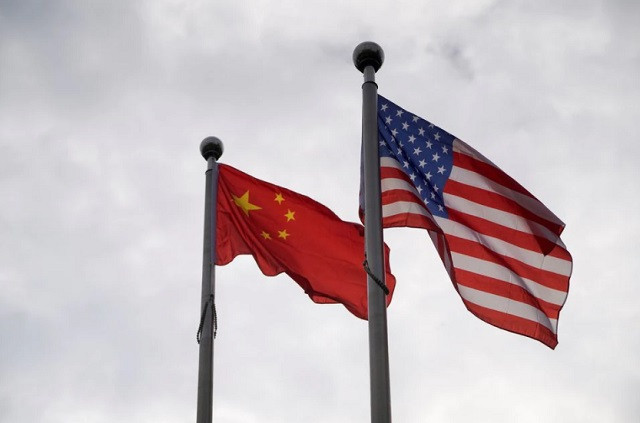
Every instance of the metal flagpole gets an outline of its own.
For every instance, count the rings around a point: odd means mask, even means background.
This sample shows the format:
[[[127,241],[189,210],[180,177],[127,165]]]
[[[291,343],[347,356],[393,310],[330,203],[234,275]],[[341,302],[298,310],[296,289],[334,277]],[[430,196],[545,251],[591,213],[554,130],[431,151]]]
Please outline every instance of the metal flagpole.
[[[377,117],[377,85],[375,81],[375,73],[381,67],[384,60],[383,50],[378,44],[371,42],[363,42],[356,47],[353,54],[354,66],[364,74],[363,97],[362,135],[364,175],[365,252],[370,271],[382,282],[385,277],[383,247],[380,177]],[[369,340],[371,421],[371,423],[391,423],[391,415],[389,371],[386,305],[386,294],[371,275],[368,275],[368,318]]]
[[[212,423],[213,355],[213,347],[215,308],[214,302],[215,294],[215,244],[217,189],[218,170],[217,161],[221,156],[223,151],[223,143],[216,137],[207,137],[200,143],[200,151],[208,164],[206,174],[203,259],[201,303],[201,319],[197,337],[199,344],[199,360],[197,406],[197,423]]]

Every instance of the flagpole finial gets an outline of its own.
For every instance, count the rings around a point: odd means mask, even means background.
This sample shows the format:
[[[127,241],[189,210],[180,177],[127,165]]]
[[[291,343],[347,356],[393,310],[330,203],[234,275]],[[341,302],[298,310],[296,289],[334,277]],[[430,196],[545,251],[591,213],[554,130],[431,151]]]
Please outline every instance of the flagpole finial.
[[[372,66],[377,73],[384,61],[384,53],[382,48],[377,43],[369,41],[360,43],[354,50],[353,55],[353,61],[356,68],[364,73],[365,68],[368,66]]]
[[[222,154],[224,149],[222,141],[216,137],[209,136],[202,141],[200,145],[200,151],[205,160],[207,160],[207,162],[210,157],[214,157],[216,161],[220,158]]]

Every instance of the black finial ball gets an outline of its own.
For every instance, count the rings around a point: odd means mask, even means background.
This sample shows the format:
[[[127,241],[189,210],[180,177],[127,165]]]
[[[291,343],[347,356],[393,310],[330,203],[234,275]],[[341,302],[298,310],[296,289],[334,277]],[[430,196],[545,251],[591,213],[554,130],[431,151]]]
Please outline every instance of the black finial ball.
[[[222,141],[215,137],[211,136],[206,138],[201,142],[200,147],[200,151],[203,157],[207,160],[211,157],[215,157],[216,161],[220,158],[224,150]]]
[[[377,73],[384,61],[384,53],[381,47],[377,43],[368,41],[360,44],[356,47],[353,53],[353,61],[356,68],[364,73],[365,68],[368,66],[372,66]]]

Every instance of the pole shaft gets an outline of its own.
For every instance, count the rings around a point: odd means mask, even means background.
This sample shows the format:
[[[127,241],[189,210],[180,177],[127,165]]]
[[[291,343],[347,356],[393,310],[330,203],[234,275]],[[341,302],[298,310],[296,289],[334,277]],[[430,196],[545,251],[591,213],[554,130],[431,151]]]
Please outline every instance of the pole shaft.
[[[382,218],[377,115],[377,86],[375,82],[375,71],[373,66],[368,66],[364,69],[363,100],[363,142],[365,221],[365,249],[369,266],[374,275],[383,281],[385,277],[382,226]],[[386,303],[385,293],[369,275],[368,280],[368,320],[369,340],[371,423],[391,423],[389,368]]]
[[[203,256],[201,305],[200,312],[207,308],[203,323],[199,349],[198,391],[197,398],[197,423],[211,423],[213,410],[212,398],[213,390],[213,336],[214,302],[208,303],[215,295],[215,242],[217,190],[217,183],[218,169],[216,158],[212,156],[207,159],[208,165],[206,173]]]

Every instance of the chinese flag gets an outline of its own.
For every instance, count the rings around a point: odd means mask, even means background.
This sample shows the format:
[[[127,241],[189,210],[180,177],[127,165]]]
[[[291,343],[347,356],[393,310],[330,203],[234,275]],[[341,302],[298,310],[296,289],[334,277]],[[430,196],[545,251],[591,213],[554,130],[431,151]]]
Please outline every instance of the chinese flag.
[[[220,164],[218,179],[216,237],[216,265],[229,264],[239,254],[251,254],[263,273],[270,277],[284,272],[297,282],[315,303],[342,303],[350,312],[363,319],[367,319],[367,277],[363,268],[364,250],[364,229],[362,225],[343,221],[323,205],[305,196],[255,178],[227,165]],[[396,280],[390,272],[388,263],[389,251],[385,245],[386,284],[391,292],[386,298],[389,305]]]

